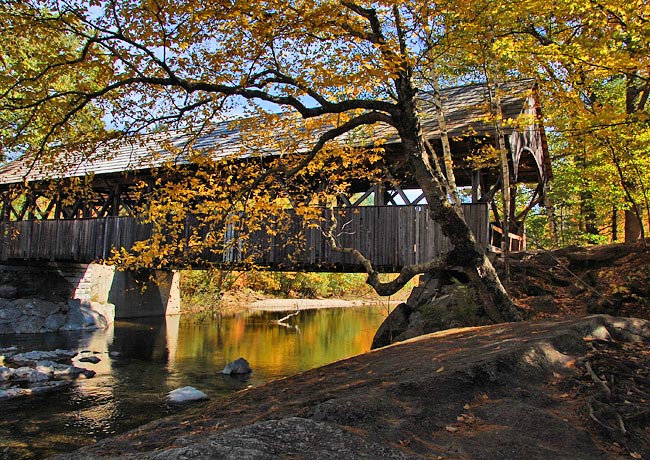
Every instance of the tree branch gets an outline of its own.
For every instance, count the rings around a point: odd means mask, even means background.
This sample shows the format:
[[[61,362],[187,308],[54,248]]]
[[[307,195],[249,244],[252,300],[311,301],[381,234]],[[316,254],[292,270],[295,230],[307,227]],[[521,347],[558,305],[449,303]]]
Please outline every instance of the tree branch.
[[[336,219],[332,212],[332,217],[329,230],[326,232],[321,229],[322,234],[327,240],[334,251],[339,253],[352,255],[362,266],[368,275],[366,283],[373,287],[377,293],[382,296],[388,296],[394,294],[404,287],[412,278],[419,274],[439,271],[443,269],[447,266],[447,259],[445,255],[420,264],[415,264],[404,266],[396,278],[387,282],[380,282],[378,273],[373,266],[371,261],[358,250],[354,248],[342,247],[339,243],[336,236],[333,231],[336,224]]]

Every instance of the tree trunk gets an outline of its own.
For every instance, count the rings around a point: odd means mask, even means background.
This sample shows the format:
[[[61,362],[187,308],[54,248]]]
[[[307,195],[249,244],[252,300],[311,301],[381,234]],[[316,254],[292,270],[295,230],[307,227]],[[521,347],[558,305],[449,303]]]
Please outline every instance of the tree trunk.
[[[480,302],[490,319],[495,322],[520,320],[521,317],[516,307],[508,295],[498,276],[495,269],[483,250],[477,243],[469,227],[447,199],[445,195],[441,195],[434,179],[428,171],[425,162],[415,154],[410,154],[410,160],[411,166],[418,184],[422,189],[429,204],[429,211],[431,218],[441,226],[443,234],[449,238],[454,247],[447,259],[448,266],[452,267],[456,266],[461,267],[468,277],[472,285],[476,289]]]
[[[638,210],[629,209],[625,211],[625,242],[636,242],[640,240],[643,236],[643,226],[639,216]]]
[[[521,315],[503,287],[496,271],[483,250],[477,243],[471,230],[459,212],[450,202],[447,192],[457,193],[457,190],[451,190],[447,178],[437,173],[429,158],[421,128],[415,101],[416,92],[410,80],[410,74],[405,73],[395,80],[399,112],[393,115],[393,120],[401,138],[403,151],[408,161],[416,181],[422,190],[427,201],[430,217],[441,226],[442,233],[450,240],[454,248],[449,254],[446,262],[449,267],[461,267],[468,277],[477,294],[483,308],[492,321],[497,322],[521,320]]]
[[[559,241],[557,231],[556,219],[555,212],[555,208],[552,200],[550,196],[549,189],[548,185],[545,185],[543,190],[544,196],[543,202],[546,212],[549,228],[551,243],[551,248],[557,248]]]
[[[590,190],[586,190],[579,193],[581,202],[580,208],[584,225],[584,230],[589,238],[589,243],[596,244],[595,237],[599,235],[599,230],[597,226],[597,216],[592,194]]]

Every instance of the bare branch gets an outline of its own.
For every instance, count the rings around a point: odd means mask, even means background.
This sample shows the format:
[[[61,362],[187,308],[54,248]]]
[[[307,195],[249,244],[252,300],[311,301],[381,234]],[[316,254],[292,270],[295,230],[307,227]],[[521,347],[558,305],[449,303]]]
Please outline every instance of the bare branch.
[[[350,1],[345,1],[341,1],[342,5],[368,20],[371,28],[371,34],[367,34],[367,39],[375,43],[385,43],[385,39],[382,31],[380,22],[376,10],[372,8],[365,8]]]
[[[420,264],[415,264],[404,266],[396,278],[387,282],[381,282],[379,278],[379,274],[373,266],[371,261],[358,250],[354,248],[342,247],[334,234],[334,229],[336,225],[336,219],[332,213],[329,231],[320,230],[329,243],[333,251],[345,254],[350,254],[360,263],[368,275],[366,283],[373,287],[377,293],[382,296],[388,296],[394,294],[404,287],[412,278],[419,274],[425,273],[429,273],[442,270],[447,266],[447,259],[445,255]]]

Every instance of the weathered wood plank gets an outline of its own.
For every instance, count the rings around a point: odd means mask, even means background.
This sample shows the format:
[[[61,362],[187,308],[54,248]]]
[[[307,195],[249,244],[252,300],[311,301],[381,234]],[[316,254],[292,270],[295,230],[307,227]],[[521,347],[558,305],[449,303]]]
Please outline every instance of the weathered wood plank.
[[[426,206],[388,206],[323,209],[323,229],[330,225],[329,217],[333,211],[337,218],[336,232],[342,245],[359,249],[382,271],[396,271],[406,264],[419,263],[443,254],[451,249],[448,239],[443,236],[439,226],[429,218]],[[0,228],[0,261],[20,259],[87,262],[110,258],[113,249],[131,248],[135,242],[149,238],[154,230],[153,225],[132,217],[108,217],[96,219],[12,221],[4,221]],[[351,256],[332,251],[320,228],[311,227],[289,210],[286,217],[264,229],[254,232],[245,246],[243,257],[249,257],[260,267],[309,270],[335,269],[352,271],[360,268],[358,262]],[[199,259],[219,265],[225,262],[237,262],[240,245],[236,231],[228,231],[226,241],[218,243],[216,247],[206,249],[199,255]],[[482,204],[464,205],[465,216],[479,243],[484,246],[489,242],[489,217],[487,205]],[[185,243],[191,235],[204,240],[212,228],[199,225],[196,219],[188,220],[184,233]]]

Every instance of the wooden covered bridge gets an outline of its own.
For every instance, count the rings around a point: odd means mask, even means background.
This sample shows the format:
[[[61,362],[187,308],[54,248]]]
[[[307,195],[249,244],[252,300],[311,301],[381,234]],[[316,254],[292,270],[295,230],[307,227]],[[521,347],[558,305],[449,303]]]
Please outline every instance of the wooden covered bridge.
[[[131,248],[135,242],[149,238],[155,230],[151,223],[143,223],[136,213],[141,195],[135,193],[136,184],[146,182],[153,186],[154,172],[172,160],[182,164],[186,160],[165,152],[164,143],[182,146],[190,142],[188,135],[176,131],[143,136],[130,142],[115,143],[84,159],[66,157],[56,170],[43,164],[19,159],[0,168],[0,191],[2,198],[0,213],[0,262],[47,261],[88,263],[105,259],[110,256],[112,249]],[[397,271],[406,264],[425,261],[450,249],[448,240],[442,235],[439,226],[429,219],[424,199],[406,174],[389,182],[374,184],[364,183],[354,184],[347,195],[341,195],[334,210],[323,208],[322,213],[335,212],[347,227],[340,244],[359,249],[383,272]],[[465,208],[465,217],[480,243],[487,247],[493,243],[501,230],[494,197],[500,186],[498,168],[493,165],[474,170],[466,158],[485,146],[494,144],[494,125],[486,120],[487,89],[480,84],[443,90],[443,97],[458,185],[467,187],[470,192]],[[501,99],[504,118],[529,120],[523,125],[514,123],[505,128],[513,183],[531,183],[534,194],[526,212],[542,200],[545,185],[551,177],[550,164],[534,82],[525,81],[505,84],[506,95]],[[358,271],[359,264],[349,256],[334,252],[319,229],[309,227],[298,218],[292,218],[287,228],[281,234],[256,233],[254,262],[257,266],[275,269],[324,271],[329,270]],[[214,155],[223,156],[235,153],[240,149],[239,134],[224,122],[192,142]],[[423,106],[422,129],[435,148],[441,145],[434,109]],[[203,263],[222,265],[236,263],[242,257],[231,250],[205,255]],[[523,226],[517,226],[525,216],[512,214],[513,251],[522,248],[525,243]],[[66,193],[69,183],[80,180],[90,183],[91,192],[76,197]],[[399,144],[386,132],[386,149],[399,150]],[[304,235],[303,244],[298,245],[292,242],[295,235]],[[191,233],[193,223],[187,220],[187,235]]]

